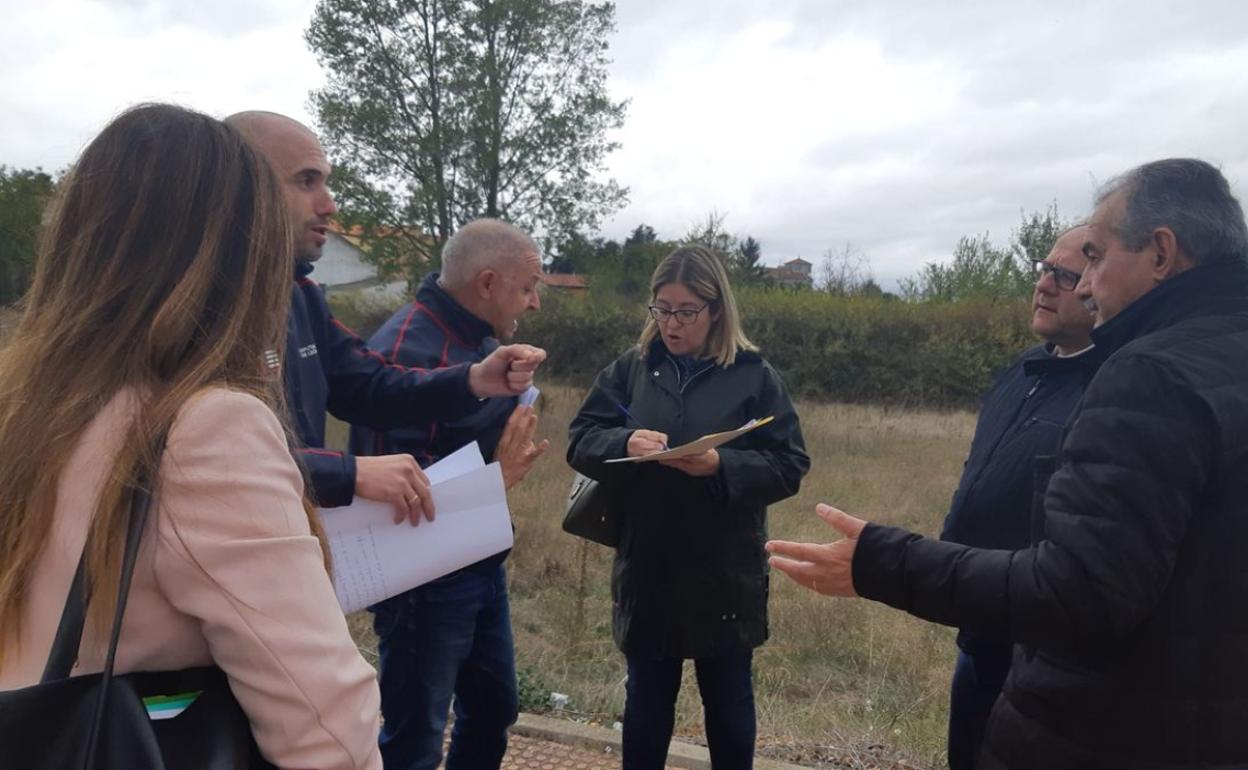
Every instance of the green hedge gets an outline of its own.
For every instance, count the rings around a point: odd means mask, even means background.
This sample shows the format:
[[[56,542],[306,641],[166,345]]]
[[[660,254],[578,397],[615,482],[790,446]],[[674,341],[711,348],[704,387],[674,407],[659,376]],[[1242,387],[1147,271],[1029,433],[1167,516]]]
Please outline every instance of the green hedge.
[[[947,408],[973,407],[996,374],[1036,341],[1029,328],[1027,303],[998,304],[970,301],[949,304],[904,302],[885,298],[835,296],[823,293],[746,287],[737,292],[747,334],[784,377],[791,391],[799,397],[821,400]],[[551,291],[544,296],[542,311],[522,318],[520,340],[542,346],[550,353],[544,376],[586,387],[600,370],[636,340],[646,316],[643,306],[604,295],[570,296]],[[347,297],[334,299],[335,313],[365,334],[380,325],[394,308],[369,308]]]

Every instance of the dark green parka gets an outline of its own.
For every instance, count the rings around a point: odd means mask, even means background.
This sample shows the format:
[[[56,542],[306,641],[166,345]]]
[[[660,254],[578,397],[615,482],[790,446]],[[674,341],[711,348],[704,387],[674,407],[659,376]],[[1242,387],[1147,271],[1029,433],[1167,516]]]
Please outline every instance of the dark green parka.
[[[798,418],[778,373],[757,353],[741,352],[730,366],[713,365],[698,370],[681,383],[677,364],[657,339],[644,356],[633,347],[600,373],[571,427],[568,461],[576,470],[604,484],[623,523],[612,576],[614,634],[617,646],[629,656],[697,658],[740,652],[759,646],[767,637],[768,570],[763,546],[766,539],[766,506],[796,494],[809,465]],[[627,456],[627,440],[639,425],[667,434],[672,447],[770,415],[774,421],[719,448],[720,468],[714,476],[698,478],[656,463],[604,465],[605,460]],[[619,405],[625,406],[637,422],[625,418]]]

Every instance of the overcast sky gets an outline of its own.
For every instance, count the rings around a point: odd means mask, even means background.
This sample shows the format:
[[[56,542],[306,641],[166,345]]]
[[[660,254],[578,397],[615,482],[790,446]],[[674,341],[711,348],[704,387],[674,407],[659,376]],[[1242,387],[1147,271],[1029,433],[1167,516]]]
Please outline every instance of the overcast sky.
[[[988,2],[861,0],[618,0],[611,89],[631,104],[609,171],[630,190],[630,204],[607,224],[603,234],[619,238],[644,221],[665,237],[677,237],[712,209],[726,215],[729,230],[760,239],[768,263],[800,256],[817,263],[823,252],[853,244],[885,285],[949,254],[960,235],[986,232],[1003,243],[1024,212],[1056,203],[1065,217],[1085,214],[1095,185],[1133,165],[1161,157],[1193,155],[1220,165],[1240,193],[1248,187],[1248,3],[1241,0]],[[310,0],[0,0],[0,164],[61,169],[114,113],[141,100],[171,100],[218,115],[249,108],[271,109],[308,120],[307,93],[321,83],[321,72],[302,37],[315,3]]]

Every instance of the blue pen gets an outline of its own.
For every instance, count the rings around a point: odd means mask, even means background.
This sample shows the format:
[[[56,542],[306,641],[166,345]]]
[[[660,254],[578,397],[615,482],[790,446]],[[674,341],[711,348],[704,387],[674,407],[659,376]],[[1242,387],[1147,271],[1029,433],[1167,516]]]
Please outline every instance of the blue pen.
[[[621,402],[616,401],[615,403],[619,412],[627,419],[631,420],[640,428],[644,430],[649,430],[637,420]],[[666,443],[662,443],[663,451],[667,451],[669,448]]]

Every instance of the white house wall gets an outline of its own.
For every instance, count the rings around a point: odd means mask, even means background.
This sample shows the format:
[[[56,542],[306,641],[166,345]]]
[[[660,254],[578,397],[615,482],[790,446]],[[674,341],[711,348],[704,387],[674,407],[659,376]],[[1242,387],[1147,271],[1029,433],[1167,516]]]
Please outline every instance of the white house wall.
[[[353,284],[365,281],[374,281],[378,279],[376,268],[362,259],[359,249],[336,233],[330,232],[322,251],[322,256],[315,264],[315,269],[312,276],[315,280],[328,288],[345,284]]]

